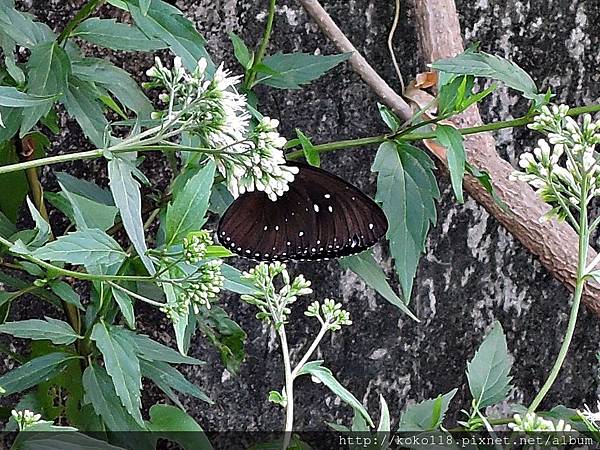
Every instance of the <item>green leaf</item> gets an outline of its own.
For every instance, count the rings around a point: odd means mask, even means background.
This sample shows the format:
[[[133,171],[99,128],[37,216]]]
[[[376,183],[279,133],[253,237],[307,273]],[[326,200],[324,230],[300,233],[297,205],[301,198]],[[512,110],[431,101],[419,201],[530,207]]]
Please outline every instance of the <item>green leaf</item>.
[[[193,418],[180,409],[169,405],[157,405],[150,407],[150,420],[147,424],[148,430],[153,431],[152,435],[155,440],[163,439],[175,441],[186,450],[212,450],[213,448],[201,427],[197,424]]]
[[[0,126],[0,148],[2,147],[2,143],[12,138],[17,132],[21,124],[22,118],[22,108],[14,108],[4,107],[0,106],[0,120],[3,124],[3,126]]]
[[[428,432],[436,430],[441,426],[449,405],[458,390],[454,389],[444,395],[440,395],[435,399],[429,399],[410,406],[404,411],[401,417],[398,432]]]
[[[318,55],[303,53],[299,53],[285,54],[280,52],[274,55],[268,56],[264,59],[263,63],[269,70],[259,67],[259,71],[271,76],[265,78],[260,81],[262,84],[281,89],[299,89],[302,85],[307,84],[320,77],[335,66],[351,57],[353,53],[346,53],[334,55]]]
[[[366,251],[359,254],[342,258],[339,261],[342,268],[350,270],[356,274],[370,287],[384,297],[387,301],[401,310],[414,320],[419,322],[419,320],[410,310],[407,306],[396,294],[388,283],[385,273],[376,262],[370,251]]]
[[[135,315],[133,306],[133,302],[130,296],[118,289],[112,287],[111,290],[114,299],[118,305],[126,324],[132,329],[135,329]]]
[[[130,26],[126,24],[118,22],[114,19],[89,18],[81,23],[74,31],[73,36],[82,38],[88,42],[114,50],[131,51],[142,51],[151,52],[165,48],[166,44],[161,40],[148,37],[136,27]]]
[[[358,400],[335,379],[331,371],[322,365],[323,361],[318,360],[306,363],[297,374],[300,375],[311,375],[319,380],[344,402],[361,413],[361,414],[371,427],[375,426],[367,411]]]
[[[185,237],[191,232],[201,230],[202,227],[206,220],[205,216],[208,209],[211,189],[213,183],[215,171],[215,163],[209,162],[185,183],[184,187],[178,192],[174,193],[175,197],[174,201],[168,206],[166,216],[166,240],[167,246],[182,242]]]
[[[68,345],[72,343],[80,337],[72,328],[69,324],[63,321],[46,317],[45,320],[32,319],[15,322],[6,322],[0,326],[0,333],[5,333],[20,338],[26,338],[34,340],[49,340],[57,345],[64,344]]]
[[[42,23],[33,21],[30,15],[16,10],[13,2],[6,1],[0,3],[0,30],[7,35],[19,45],[30,49],[41,42],[53,39],[53,33],[48,26]]]
[[[320,155],[313,145],[308,137],[301,131],[301,130],[297,129],[295,130],[303,150],[305,158],[308,164],[316,167],[320,167]]]
[[[157,361],[149,362],[142,359],[140,365],[143,376],[150,379],[177,404],[182,407],[176,395],[173,394],[173,390],[177,391],[183,394],[190,395],[210,404],[214,403],[206,394],[195,385],[190,382],[176,369],[164,362]]]
[[[53,449],[70,450],[123,450],[123,447],[114,446],[102,440],[91,437],[79,432],[74,427],[56,426],[52,425],[52,422],[44,421],[40,421],[28,427],[26,432],[18,435],[14,445],[10,450],[49,450]]]
[[[141,401],[140,391],[141,387],[141,374],[139,361],[134,351],[135,347],[134,343],[127,333],[122,332],[118,327],[110,326],[101,321],[94,325],[90,338],[94,340],[104,359],[106,370],[112,379],[115,390],[120,399],[122,404],[129,413],[142,426],[143,420],[140,413]]]
[[[377,429],[377,433],[381,435],[382,433],[385,437],[381,440],[383,441],[380,450],[386,450],[389,446],[389,441],[388,437],[391,430],[391,424],[389,410],[387,403],[382,395],[380,395],[380,417],[379,424]]]
[[[96,413],[101,416],[107,427],[112,431],[137,431],[142,429],[127,412],[123,407],[116,393],[110,377],[104,368],[94,364],[92,364],[85,369],[82,379],[85,395],[84,400],[87,405],[91,403]]]
[[[66,95],[61,99],[69,115],[77,121],[86,136],[93,144],[99,148],[104,148],[109,124],[104,114],[101,104],[97,101],[98,93],[93,84],[71,76],[69,80],[69,85],[66,91]]]
[[[63,262],[78,265],[84,265],[88,271],[92,272],[99,267],[110,267],[118,265],[120,266],[127,256],[116,241],[101,230],[93,229],[88,229],[77,231],[60,237],[56,240],[49,243],[33,252],[33,256],[40,259],[58,262]]]
[[[481,409],[495,404],[507,398],[510,387],[510,382],[512,378],[509,374],[512,364],[509,358],[506,340],[502,327],[499,322],[495,322],[494,326],[479,348],[474,357],[467,365],[467,376],[470,390],[474,400],[476,409]]]
[[[28,92],[29,94],[41,96],[57,96],[62,94],[66,94],[68,86],[68,79],[71,72],[71,67],[69,58],[66,52],[55,42],[44,42],[33,47],[27,64]],[[50,101],[41,105],[29,107],[23,110],[23,122],[21,128],[21,136],[23,136],[36,124],[41,117],[46,115],[50,111],[51,105]]]
[[[10,192],[12,195],[0,195],[0,211],[5,214],[8,219],[14,223],[17,219],[20,210],[29,189],[27,179],[24,171],[17,171],[0,175],[0,192]],[[19,162],[14,145],[13,141],[7,141],[0,144],[0,166],[7,165]]]
[[[441,124],[437,126],[435,131],[438,142],[447,149],[447,157],[452,186],[457,200],[460,204],[464,203],[463,192],[463,180],[465,171],[466,159],[466,155],[462,136],[457,129],[449,125],[443,125]]]
[[[141,215],[141,200],[140,185],[133,175],[134,169],[135,154],[130,154],[125,157],[120,157],[114,156],[108,163],[108,170],[110,183],[110,187],[115,202],[119,210],[123,224],[128,236],[147,270],[153,276],[156,272],[154,266],[150,258],[146,255],[147,249],[144,232],[143,221]]]
[[[67,303],[76,306],[78,309],[83,310],[85,309],[81,303],[80,297],[74,289],[67,283],[63,281],[57,280],[51,280],[48,285],[54,294]]]
[[[0,106],[11,108],[32,107],[42,107],[51,105],[52,101],[56,99],[56,95],[34,95],[18,91],[16,88],[7,86],[0,86]],[[6,121],[4,113],[2,115],[3,121]]]
[[[219,352],[221,359],[228,371],[234,374],[238,372],[245,357],[245,343],[247,336],[243,329],[234,321],[230,319],[226,312],[222,308],[216,307],[211,307],[211,309],[206,311],[202,311],[197,318],[197,323],[198,327],[206,336],[209,341]]]
[[[246,70],[250,69],[253,63],[254,57],[252,53],[248,48],[243,40],[236,34],[230,31],[229,36],[234,48],[234,54],[237,60],[242,66]]]
[[[36,233],[34,237],[28,244],[29,246],[34,247],[39,247],[45,244],[50,238],[52,233],[51,232],[50,226],[47,221],[43,218],[37,209],[29,199],[27,196],[27,202],[28,208],[36,226]]]
[[[509,212],[509,208],[506,204],[498,195],[493,185],[492,179],[489,173],[485,170],[480,169],[466,162],[465,167],[466,171],[472,176],[476,178],[478,181],[492,197],[497,205],[506,212]]]
[[[32,359],[21,366],[7,373],[0,377],[0,385],[5,391],[5,395],[9,395],[26,390],[40,383],[51,379],[64,370],[68,361],[77,357],[71,354],[60,352],[55,352],[38,357]]]
[[[377,103],[378,109],[381,117],[386,124],[393,133],[399,130],[401,125],[401,121],[391,109],[381,103]]]
[[[164,362],[174,364],[194,364],[192,365],[204,364],[204,362],[188,356],[183,355],[173,349],[153,340],[147,336],[134,333],[130,333],[132,338],[137,352],[140,357],[146,360]]]
[[[539,102],[544,95],[539,94],[534,81],[528,74],[515,63],[511,61],[498,56],[480,52],[467,51],[452,58],[438,60],[430,66],[435,69],[450,73],[490,78],[504,83],[509,87],[519,91],[523,93],[524,97]]]
[[[114,206],[114,201],[110,192],[94,183],[86,180],[77,178],[65,172],[56,172],[55,175],[57,179],[63,187],[65,189],[72,193],[86,198],[100,204]]]
[[[202,57],[206,58],[209,64],[207,69],[209,74],[213,73],[214,67],[205,48],[206,41],[195,28],[193,23],[186,19],[178,9],[161,0],[153,0],[146,14],[137,6],[134,1],[128,2],[127,8],[133,18],[135,23],[143,33],[152,38],[159,39],[166,43],[174,54],[182,58],[184,66],[191,71],[197,67],[197,63]]]
[[[223,183],[218,183],[213,186],[209,203],[209,210],[221,216],[231,204],[234,200],[231,194]]]
[[[152,104],[131,76],[124,70],[103,59],[95,58],[86,58],[72,62],[73,75],[84,81],[95,83],[105,88],[115,96],[121,104],[133,111],[140,119],[150,119],[150,116],[154,109]]]
[[[380,203],[387,217],[389,226],[387,236],[404,297],[410,299],[413,281],[421,254],[424,250],[427,236],[431,225],[435,224],[437,217],[435,202],[440,196],[436,180],[433,174],[434,164],[420,149],[404,143],[385,142],[379,148],[371,171],[378,172],[376,201]]]
[[[242,273],[234,267],[230,266],[226,264],[222,264],[221,268],[221,272],[225,279],[224,282],[224,288],[234,293],[251,295],[256,292],[256,288],[247,280],[241,278]]]
[[[71,216],[78,230],[94,228],[106,231],[114,225],[116,216],[118,212],[118,208],[114,206],[108,205],[91,200],[85,197],[71,192],[59,181],[59,185],[63,191],[59,195],[67,200],[69,206],[67,216]]]
[[[7,238],[13,234],[17,232],[16,225],[7,218],[1,210],[0,212],[0,236]]]

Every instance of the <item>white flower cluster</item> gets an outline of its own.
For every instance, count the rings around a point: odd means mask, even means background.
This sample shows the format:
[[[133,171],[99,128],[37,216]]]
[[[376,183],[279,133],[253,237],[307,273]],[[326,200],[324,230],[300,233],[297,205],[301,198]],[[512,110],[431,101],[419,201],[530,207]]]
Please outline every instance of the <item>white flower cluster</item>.
[[[592,425],[597,429],[600,428],[600,400],[597,403],[597,412],[592,412],[590,408],[585,404],[585,411],[578,411],[578,413]]]
[[[322,325],[326,325],[328,330],[333,331],[338,331],[343,326],[347,326],[352,324],[349,313],[345,310],[342,309],[341,303],[336,303],[334,300],[325,298],[323,304],[321,304],[317,301],[315,301],[308,306],[304,314],[310,317],[315,317],[320,321]]]
[[[222,174],[224,174],[228,188],[234,197],[253,190],[263,191],[274,201],[289,189],[288,184],[294,180],[294,175],[298,173],[298,167],[285,166],[285,158],[282,150],[286,143],[286,139],[277,132],[279,121],[265,116],[253,130],[251,142],[252,150],[236,154],[226,153],[217,159],[217,166]]]
[[[216,259],[207,262],[202,265],[192,279],[182,285],[176,302],[163,305],[160,309],[165,314],[174,322],[176,322],[189,311],[189,307],[192,306],[194,314],[199,314],[201,308],[211,309],[211,303],[216,297],[222,288],[224,283],[224,277],[221,272],[222,260]]]
[[[250,295],[241,295],[243,300],[258,307],[259,312],[256,317],[269,323],[273,322],[277,328],[286,322],[287,318],[291,312],[289,306],[296,301],[298,297],[312,293],[311,285],[310,281],[306,280],[303,275],[299,275],[292,281],[284,263],[276,262],[270,264],[260,263],[249,271],[242,274],[242,278],[250,281],[256,290],[254,294]],[[282,287],[278,289],[274,286],[278,280],[280,276]]]
[[[172,69],[166,68],[158,58],[152,68],[147,71],[147,75],[153,80],[145,86],[167,89],[159,97],[168,107],[167,111],[154,113],[153,117],[162,119],[164,124],[179,125],[182,130],[199,136],[205,144],[216,150],[212,156],[216,161],[218,170],[225,177],[228,188],[234,197],[249,191],[264,191],[273,201],[284,193],[298,171],[297,167],[286,167],[282,148],[287,142],[277,131],[278,121],[267,117],[263,118],[253,131],[249,131],[250,114],[248,113],[246,96],[235,91],[235,86],[240,80],[241,76],[233,76],[220,65],[211,80],[206,79],[207,61],[202,57],[193,73],[189,73],[184,69],[180,57],[175,57]]]
[[[579,206],[582,201],[589,201],[590,197],[600,194],[600,168],[595,152],[595,146],[600,140],[600,121],[594,122],[589,114],[584,116],[581,127],[572,117],[567,115],[569,110],[567,105],[542,107],[540,115],[536,116],[529,128],[539,131],[547,135],[547,139],[540,139],[536,148],[531,152],[525,152],[520,156],[519,165],[525,172],[514,172],[511,178],[525,181],[535,188],[542,199],[553,207],[549,214],[564,219],[568,214],[568,209]],[[585,179],[587,191],[582,197],[581,186]]]
[[[184,238],[183,245],[183,255],[186,262],[193,265],[196,264],[205,257],[208,247],[214,244],[214,242],[209,232],[205,230],[201,230],[201,231],[190,234]]]
[[[21,431],[30,426],[40,421],[42,416],[26,409],[27,410],[20,411],[12,410],[11,414],[18,426]]]
[[[531,432],[565,432],[572,431],[572,427],[563,420],[559,420],[556,424],[550,420],[547,420],[533,413],[527,412],[524,417],[518,414],[513,415],[513,422],[509,423],[508,426],[512,431]]]

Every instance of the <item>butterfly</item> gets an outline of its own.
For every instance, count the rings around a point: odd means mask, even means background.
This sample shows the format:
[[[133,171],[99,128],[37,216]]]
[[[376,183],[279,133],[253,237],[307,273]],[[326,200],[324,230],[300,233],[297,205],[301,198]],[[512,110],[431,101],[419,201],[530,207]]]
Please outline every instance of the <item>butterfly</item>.
[[[248,192],[240,196],[230,205],[221,218],[218,226],[217,235],[220,243],[231,251],[241,256],[261,261],[284,261],[289,260],[310,261],[347,256],[361,252],[377,243],[387,233],[388,223],[384,213],[377,204],[357,188],[339,177],[319,168],[296,162],[288,162],[287,165],[299,167],[299,171],[285,193],[273,203],[263,191]]]

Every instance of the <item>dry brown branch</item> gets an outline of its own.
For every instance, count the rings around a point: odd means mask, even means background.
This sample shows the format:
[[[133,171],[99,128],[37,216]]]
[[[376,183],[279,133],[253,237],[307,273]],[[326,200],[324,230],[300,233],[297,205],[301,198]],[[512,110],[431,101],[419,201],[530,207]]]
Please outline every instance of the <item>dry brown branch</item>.
[[[465,177],[465,190],[503,225],[531,252],[538,257],[544,266],[559,280],[572,289],[575,283],[575,270],[577,263],[577,235],[571,227],[564,223],[541,221],[540,218],[548,208],[525,183],[509,181],[509,176],[513,169],[511,165],[498,156],[493,136],[487,133],[467,137],[465,143],[469,162],[480,169],[488,171],[499,196],[506,204],[510,212],[503,211],[477,180],[471,177]],[[417,19],[417,31],[424,58],[428,62],[441,58],[453,56],[463,51],[461,32],[454,0],[414,0],[415,15]],[[298,0],[323,31],[336,45],[340,51],[357,51],[322,7],[317,0]],[[406,119],[408,111],[398,112],[397,103],[389,101],[399,96],[387,93],[391,88],[374,71],[362,56],[356,53],[352,67],[385,103]],[[600,316],[600,287],[588,284],[583,301],[592,312]],[[482,124],[478,109],[474,107],[453,121],[459,127]],[[589,253],[590,260],[596,253],[590,248]]]

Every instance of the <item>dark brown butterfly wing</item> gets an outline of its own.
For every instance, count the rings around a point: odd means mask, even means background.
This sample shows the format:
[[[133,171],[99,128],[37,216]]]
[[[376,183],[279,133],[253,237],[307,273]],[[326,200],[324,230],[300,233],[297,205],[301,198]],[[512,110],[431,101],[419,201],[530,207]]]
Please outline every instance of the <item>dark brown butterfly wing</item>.
[[[273,203],[263,192],[252,192],[244,194],[234,201],[221,218],[218,229],[218,237],[221,244],[239,255],[259,260],[315,260],[333,258],[358,253],[372,246],[385,235],[388,225],[383,211],[368,197],[355,187],[338,177],[321,169],[298,163],[287,163],[299,167],[299,172],[286,193]]]

